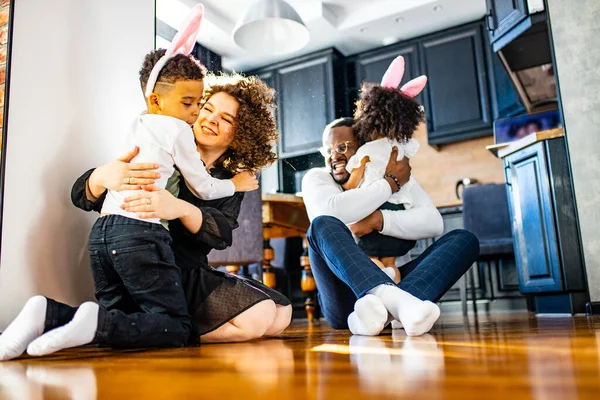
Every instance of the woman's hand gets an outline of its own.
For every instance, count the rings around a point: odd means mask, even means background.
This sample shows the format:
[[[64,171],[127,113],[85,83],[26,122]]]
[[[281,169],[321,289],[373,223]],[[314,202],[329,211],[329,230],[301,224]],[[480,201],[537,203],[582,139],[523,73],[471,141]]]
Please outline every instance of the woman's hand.
[[[139,152],[139,147],[136,147],[121,157],[103,166],[96,169],[89,178],[88,182],[91,193],[95,195],[99,192],[100,194],[106,190],[115,190],[119,191],[126,190],[138,190],[142,188],[142,185],[152,185],[161,176],[155,171],[160,165],[153,163],[129,163]]]
[[[142,188],[144,191],[126,198],[121,206],[122,209],[129,212],[136,213],[138,217],[144,219],[153,218],[157,218],[165,220],[172,220],[184,217],[193,211],[194,206],[173,196],[170,192],[152,185],[148,186],[143,185]]]
[[[383,228],[383,217],[382,213],[378,210],[377,210],[371,214],[360,221],[349,225],[348,228],[350,229],[354,236],[359,237],[365,236],[373,231],[381,231]]]

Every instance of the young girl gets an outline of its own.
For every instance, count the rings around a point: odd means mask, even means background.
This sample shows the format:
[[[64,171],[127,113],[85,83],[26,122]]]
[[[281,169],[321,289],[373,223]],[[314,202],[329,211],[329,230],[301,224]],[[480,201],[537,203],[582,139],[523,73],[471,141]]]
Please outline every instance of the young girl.
[[[393,147],[398,148],[398,160],[404,157],[412,157],[419,148],[419,143],[411,138],[419,123],[424,120],[423,108],[414,99],[423,89],[427,81],[425,76],[418,77],[397,89],[404,73],[404,58],[400,56],[393,61],[382,79],[381,85],[363,84],[355,112],[355,129],[360,147],[347,163],[347,169],[351,174],[349,180],[342,186],[347,190],[372,183],[384,176],[387,164]],[[358,244],[372,260],[390,276],[393,270],[395,283],[400,282],[400,274],[395,264],[395,257],[404,255],[414,247],[415,241],[398,239],[375,232],[358,238]],[[409,192],[415,181],[413,177],[396,193],[392,194],[388,201],[381,206],[380,211],[409,209],[413,203]]]

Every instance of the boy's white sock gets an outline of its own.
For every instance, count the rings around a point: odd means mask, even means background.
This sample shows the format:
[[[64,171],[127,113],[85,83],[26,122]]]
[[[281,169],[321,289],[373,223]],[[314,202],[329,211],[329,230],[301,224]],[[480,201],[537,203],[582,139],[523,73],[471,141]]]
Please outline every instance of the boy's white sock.
[[[81,305],[70,322],[63,326],[50,331],[33,341],[27,348],[28,354],[32,356],[41,356],[53,353],[63,349],[80,346],[91,343],[95,336],[97,327],[99,308],[98,304],[91,302],[86,302]]]
[[[369,291],[369,294],[373,294],[381,300],[387,311],[391,313],[393,317],[401,322],[408,336],[418,336],[428,332],[439,317],[440,313],[439,307],[435,304],[429,301],[423,301],[400,289],[394,285],[381,284]]]
[[[47,300],[44,296],[34,296],[28,300],[19,314],[0,336],[0,361],[9,360],[18,357],[24,353],[30,343],[43,333],[46,314]]]

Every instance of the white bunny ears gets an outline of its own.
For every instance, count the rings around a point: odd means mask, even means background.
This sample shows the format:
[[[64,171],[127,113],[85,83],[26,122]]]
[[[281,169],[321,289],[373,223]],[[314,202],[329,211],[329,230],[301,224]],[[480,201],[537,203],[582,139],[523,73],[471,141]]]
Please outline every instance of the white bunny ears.
[[[196,4],[192,9],[182,24],[181,28],[175,36],[165,54],[154,66],[149,76],[145,91],[146,98],[150,96],[154,89],[159,75],[162,69],[169,59],[179,54],[189,55],[193,49],[198,35],[204,12],[204,8],[202,4]]]
[[[392,62],[388,68],[382,79],[381,84],[382,87],[393,88],[397,88],[401,81],[404,74],[405,66],[405,62],[403,56],[397,56]],[[400,89],[400,91],[409,97],[416,97],[424,88],[427,82],[427,78],[424,74],[404,84]]]

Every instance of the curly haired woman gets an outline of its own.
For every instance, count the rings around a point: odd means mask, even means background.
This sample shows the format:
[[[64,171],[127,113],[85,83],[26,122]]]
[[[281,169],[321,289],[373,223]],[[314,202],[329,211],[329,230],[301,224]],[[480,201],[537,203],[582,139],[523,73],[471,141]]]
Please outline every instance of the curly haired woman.
[[[232,197],[210,201],[201,200],[194,196],[183,180],[179,180],[177,198],[167,190],[156,190],[146,187],[147,191],[126,199],[125,210],[138,213],[141,218],[159,218],[168,220],[176,262],[182,273],[182,281],[196,335],[201,342],[236,342],[277,335],[290,324],[292,311],[291,304],[286,297],[254,280],[241,278],[218,271],[208,265],[207,256],[211,249],[224,249],[232,244],[232,230],[238,227],[237,219],[245,193],[235,193]],[[205,80],[207,86],[200,115],[193,128],[197,146],[207,170],[214,177],[224,180],[242,170],[258,171],[277,160],[272,147],[278,136],[272,111],[275,106],[274,91],[256,77],[233,75],[209,75]],[[135,165],[114,162],[96,179],[91,172],[84,174],[73,186],[73,201],[79,207],[86,210],[96,209],[103,199],[104,184],[92,188],[93,182],[113,182],[115,186],[127,182],[132,185],[145,185],[150,182],[140,177]],[[85,192],[86,180],[89,184],[89,194]],[[147,198],[152,199],[148,207]]]
[[[232,244],[232,230],[238,227],[237,219],[245,193],[237,192],[231,197],[213,200],[202,200],[195,196],[176,172],[170,179],[166,190],[152,186],[157,177],[154,165],[128,162],[139,152],[137,148],[119,159],[103,166],[86,172],[76,181],[72,189],[72,202],[83,210],[100,212],[108,190],[146,190],[126,199],[122,207],[126,210],[137,213],[140,218],[159,218],[168,222],[176,264],[181,269],[181,279],[194,332],[188,343],[236,342],[277,335],[290,324],[292,311],[290,301],[283,295],[253,280],[241,278],[218,271],[208,266],[207,254],[213,249],[224,249]],[[198,150],[208,172],[217,179],[229,179],[241,170],[257,171],[277,160],[271,146],[278,138],[272,111],[274,104],[274,91],[256,77],[230,76],[207,76],[208,87],[197,122],[192,126]],[[25,347],[29,339],[71,321],[77,309],[66,306],[57,307],[57,301],[36,295],[28,301],[19,315],[2,335],[3,343],[0,347],[0,360],[19,356],[13,351],[9,354],[4,350]],[[132,313],[140,308],[129,296],[123,296],[115,306]]]

